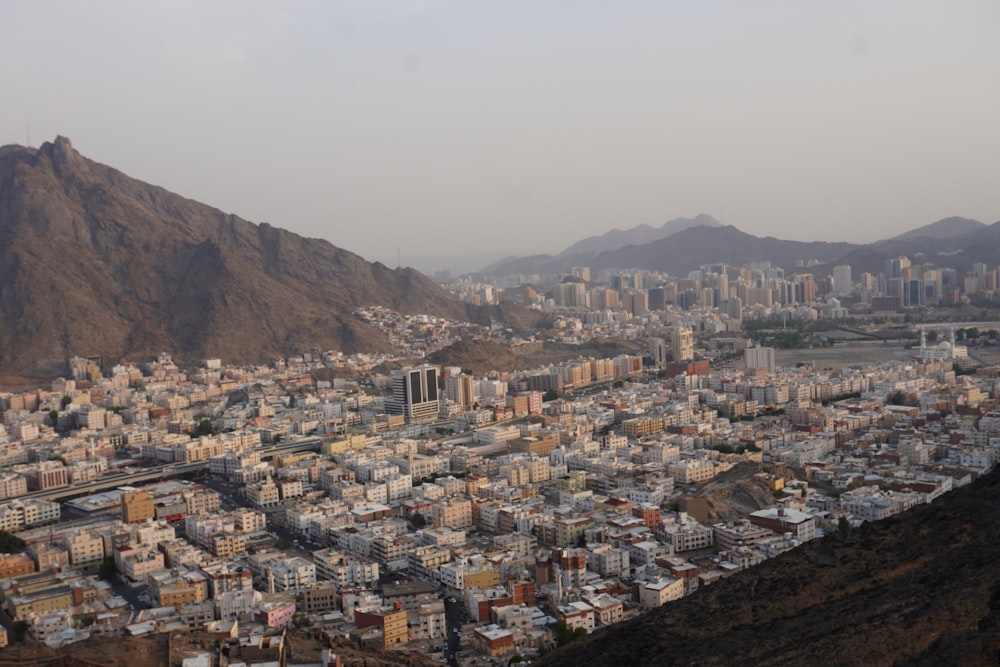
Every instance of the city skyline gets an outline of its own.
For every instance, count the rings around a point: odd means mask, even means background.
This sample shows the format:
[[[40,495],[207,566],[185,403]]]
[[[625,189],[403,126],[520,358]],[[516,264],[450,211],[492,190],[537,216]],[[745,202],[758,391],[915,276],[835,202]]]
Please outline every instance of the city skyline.
[[[706,213],[751,234],[801,240],[876,241],[955,214],[991,224],[1000,218],[994,163],[1000,136],[985,132],[1000,105],[994,74],[1000,47],[993,38],[1000,8],[988,2],[964,2],[944,8],[928,2],[808,7],[780,1],[750,8],[715,2],[688,8],[677,3],[631,3],[625,8],[597,3],[523,3],[386,1],[283,5],[106,4],[85,7],[59,2],[0,6],[0,45],[9,102],[0,113],[0,144],[40,144],[65,134],[85,156],[257,223],[266,222],[382,261],[435,254],[556,252],[587,236]]]

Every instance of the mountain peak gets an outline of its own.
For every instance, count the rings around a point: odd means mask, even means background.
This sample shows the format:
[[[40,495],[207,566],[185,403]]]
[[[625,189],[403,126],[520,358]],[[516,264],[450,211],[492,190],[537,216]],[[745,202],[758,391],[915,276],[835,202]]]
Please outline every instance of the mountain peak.
[[[75,150],[67,137],[60,136],[36,150],[0,148],[0,188],[5,200],[0,210],[0,285],[4,286],[0,320],[11,325],[0,328],[0,371],[42,376],[64,372],[64,361],[71,356],[100,355],[108,360],[143,357],[165,350],[187,360],[214,355],[236,363],[265,361],[313,346],[347,352],[389,350],[386,336],[360,322],[351,312],[357,307],[378,305],[405,312],[422,312],[460,320],[474,319],[477,315],[424,276],[414,271],[391,271],[322,240],[308,239],[268,224],[257,225],[92,162]]]

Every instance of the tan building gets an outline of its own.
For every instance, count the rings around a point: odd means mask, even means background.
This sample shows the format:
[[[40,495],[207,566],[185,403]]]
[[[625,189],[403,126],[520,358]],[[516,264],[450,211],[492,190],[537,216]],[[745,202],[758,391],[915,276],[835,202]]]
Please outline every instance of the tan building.
[[[131,491],[123,494],[121,498],[121,506],[123,518],[126,523],[140,523],[150,519],[155,518],[155,506],[151,494],[145,491]]]
[[[386,647],[398,644],[407,643],[409,638],[409,634],[407,618],[407,612],[397,603],[394,608],[385,609],[369,612],[355,611],[355,622],[359,630],[370,628],[381,628]]]
[[[104,541],[101,536],[92,532],[82,532],[66,535],[63,539],[63,544],[69,553],[70,563],[76,568],[100,565],[105,556]]]
[[[36,572],[35,563],[30,557],[25,554],[0,554],[0,579],[8,579]]]
[[[435,504],[431,509],[431,516],[434,527],[440,528],[445,527],[453,529],[467,528],[473,526],[472,505],[471,501],[467,499],[454,498]]]
[[[479,652],[492,657],[503,655],[515,649],[515,643],[512,631],[502,629],[495,625],[491,625],[483,628],[475,628],[473,638],[475,647]]]

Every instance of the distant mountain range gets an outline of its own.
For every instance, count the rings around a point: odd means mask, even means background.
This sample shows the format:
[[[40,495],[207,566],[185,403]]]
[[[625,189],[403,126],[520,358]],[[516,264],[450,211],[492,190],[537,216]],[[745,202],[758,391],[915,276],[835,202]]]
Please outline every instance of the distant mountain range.
[[[35,149],[12,145],[0,148],[0,372],[47,376],[60,370],[69,355],[101,355],[106,361],[149,356],[166,350],[189,362],[213,355],[230,362],[262,362],[315,347],[346,352],[388,350],[389,342],[382,334],[351,316],[358,306],[379,305],[410,313],[423,312],[466,321],[508,321],[515,326],[533,324],[538,315],[518,308],[489,309],[466,306],[414,269],[389,269],[321,240],[305,238],[265,223],[255,224],[140,181],[81,156],[64,137]]]
[[[919,261],[966,270],[973,262],[1000,263],[1000,224],[988,225],[978,221],[954,217],[926,225],[884,241],[868,244],[857,244],[842,242],[800,242],[750,235],[731,226],[724,226],[706,214],[692,219],[678,218],[657,229],[644,225],[624,231],[617,230],[576,242],[557,255],[510,257],[490,265],[475,274],[482,277],[524,274],[556,275],[569,272],[573,267],[588,266],[593,271],[604,269],[630,269],[653,270],[681,276],[704,265],[722,263],[737,266],[756,260],[769,260],[773,265],[790,269],[801,264],[811,265],[810,271],[821,273],[836,264],[850,264],[856,273],[882,271],[886,259],[903,255]]]
[[[631,620],[603,628],[558,649],[536,663],[541,667],[575,667],[579,665],[634,667],[709,665],[742,665],[759,667],[864,665],[868,667],[1000,664],[1000,592],[996,564],[1000,554],[1000,511],[1000,471],[996,470],[969,485],[891,518],[818,539]]]
[[[711,227],[719,227],[723,224],[707,214],[701,214],[693,218],[677,218],[667,222],[658,228],[643,224],[624,231],[616,229],[610,231],[602,235],[589,237],[575,243],[560,253],[560,257],[570,256],[597,255],[603,252],[616,250],[625,246],[646,244],[666,238],[676,233],[694,227],[702,226]]]

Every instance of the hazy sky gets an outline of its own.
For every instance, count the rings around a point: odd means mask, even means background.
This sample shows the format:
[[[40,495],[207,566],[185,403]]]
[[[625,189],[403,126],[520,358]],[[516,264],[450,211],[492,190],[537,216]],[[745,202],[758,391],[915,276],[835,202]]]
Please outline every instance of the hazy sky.
[[[0,144],[26,143],[26,123],[34,146],[63,133],[85,156],[257,223],[263,221],[376,258],[467,252],[556,252],[584,236],[706,212],[749,233],[804,240],[873,241],[952,215],[1000,221],[1000,1],[807,1],[540,0],[92,1],[0,0]]]

